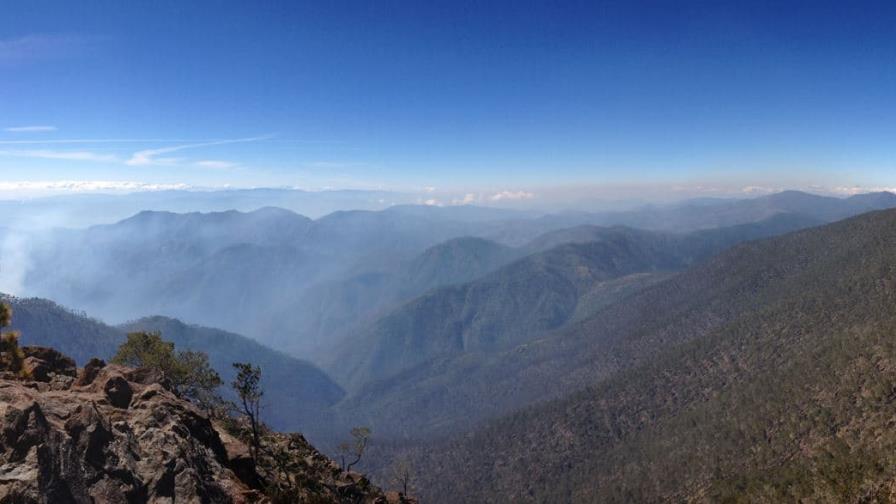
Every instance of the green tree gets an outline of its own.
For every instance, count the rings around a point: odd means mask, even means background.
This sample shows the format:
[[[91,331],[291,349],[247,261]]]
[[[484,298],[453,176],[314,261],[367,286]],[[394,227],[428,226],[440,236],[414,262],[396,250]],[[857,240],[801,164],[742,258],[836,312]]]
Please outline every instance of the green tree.
[[[152,368],[160,371],[171,383],[178,394],[194,402],[206,410],[210,410],[222,402],[215,391],[223,383],[217,372],[210,366],[207,355],[203,352],[189,351],[175,352],[175,345],[171,342],[163,340],[159,332],[135,332],[129,334],[112,359],[113,363],[135,367]]]
[[[12,320],[12,309],[8,304],[0,303],[0,369],[5,369],[23,377],[29,373],[24,369],[24,354],[18,344],[19,335],[16,331],[3,332],[3,328],[10,327]]]
[[[0,303],[0,327],[7,327],[11,324],[12,318],[12,309],[8,304],[4,303]]]
[[[223,383],[219,375],[210,365],[207,354],[199,351],[182,351],[177,354],[178,366],[181,373],[179,380],[179,390],[181,394],[194,402],[207,411],[211,411],[221,406],[223,401],[216,391]]]
[[[169,379],[173,380],[178,372],[174,343],[163,340],[159,332],[134,332],[128,334],[125,342],[118,349],[116,354],[110,362],[137,368],[150,368],[162,371]]]
[[[237,376],[231,385],[237,394],[240,402],[239,406],[243,414],[249,422],[251,431],[251,449],[253,458],[257,459],[261,446],[261,433],[260,406],[263,392],[260,386],[261,374],[260,368],[249,363],[232,363],[237,372]]]

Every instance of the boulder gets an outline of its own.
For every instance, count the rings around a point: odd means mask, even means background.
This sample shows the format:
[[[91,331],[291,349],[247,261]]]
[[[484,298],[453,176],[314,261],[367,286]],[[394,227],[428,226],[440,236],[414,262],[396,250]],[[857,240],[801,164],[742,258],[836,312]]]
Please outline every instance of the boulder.
[[[106,365],[104,360],[92,357],[81,371],[75,383],[76,386],[86,386],[92,384],[99,373]]]
[[[24,355],[24,366],[31,379],[42,382],[50,382],[55,375],[59,375],[73,377],[77,376],[77,368],[74,360],[51,348],[35,346],[26,346],[21,348]]]
[[[130,404],[133,395],[133,391],[128,381],[122,376],[115,375],[109,378],[105,383],[103,389],[110,404],[118,408],[122,408],[126,409]]]
[[[150,368],[137,368],[128,370],[125,375],[129,381],[145,385],[157,384],[166,390],[172,391],[173,387],[170,381],[161,370]]]

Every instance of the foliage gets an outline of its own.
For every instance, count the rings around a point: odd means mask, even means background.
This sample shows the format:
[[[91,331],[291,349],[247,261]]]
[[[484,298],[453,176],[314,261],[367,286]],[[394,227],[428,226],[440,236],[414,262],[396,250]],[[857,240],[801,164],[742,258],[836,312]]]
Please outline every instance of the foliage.
[[[138,368],[148,368],[157,369],[165,373],[168,378],[173,380],[174,375],[178,374],[181,370],[177,369],[177,361],[173,343],[163,340],[159,332],[135,332],[128,334],[126,342],[121,345],[111,360],[112,363]]]
[[[0,303],[0,369],[9,371],[20,376],[27,376],[28,372],[24,367],[24,354],[19,345],[19,335],[16,331],[3,332],[2,329],[11,325],[12,321],[12,309],[7,303]]]
[[[0,328],[4,328],[10,326],[12,321],[12,308],[8,304],[4,303],[0,303]]]
[[[163,340],[159,332],[134,332],[127,335],[127,340],[119,347],[118,351],[111,361],[118,364],[141,368],[151,368],[161,371],[179,394],[195,402],[202,407],[210,410],[221,402],[215,390],[223,383],[218,374],[209,364],[207,355],[203,352],[191,351],[176,352],[174,343]]]
[[[217,392],[218,387],[223,384],[221,377],[210,365],[208,355],[199,351],[182,351],[177,354],[178,366],[183,372],[180,378],[178,387],[181,394],[196,403],[205,410],[210,411],[221,406],[222,401]]]

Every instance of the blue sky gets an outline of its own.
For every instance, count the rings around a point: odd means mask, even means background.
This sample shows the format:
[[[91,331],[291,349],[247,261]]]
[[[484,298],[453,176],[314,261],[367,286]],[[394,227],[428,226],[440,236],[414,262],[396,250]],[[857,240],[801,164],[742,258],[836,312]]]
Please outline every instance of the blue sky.
[[[281,186],[418,190],[427,187],[524,193],[542,187],[688,187],[692,188],[795,187],[896,187],[896,2],[820,2],[391,2],[44,2],[5,2],[0,24],[0,184],[48,181],[126,181],[169,186]]]

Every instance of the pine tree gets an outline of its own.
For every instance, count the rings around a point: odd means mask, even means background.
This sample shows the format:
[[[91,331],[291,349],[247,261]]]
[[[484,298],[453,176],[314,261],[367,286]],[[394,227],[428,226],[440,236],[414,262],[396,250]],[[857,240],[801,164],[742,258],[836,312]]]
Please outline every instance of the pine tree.
[[[2,329],[10,326],[12,321],[12,309],[8,304],[0,303],[0,369],[10,371],[21,377],[26,377],[28,374],[24,367],[24,361],[25,357],[23,352],[19,346],[19,333],[15,331],[4,332]]]

